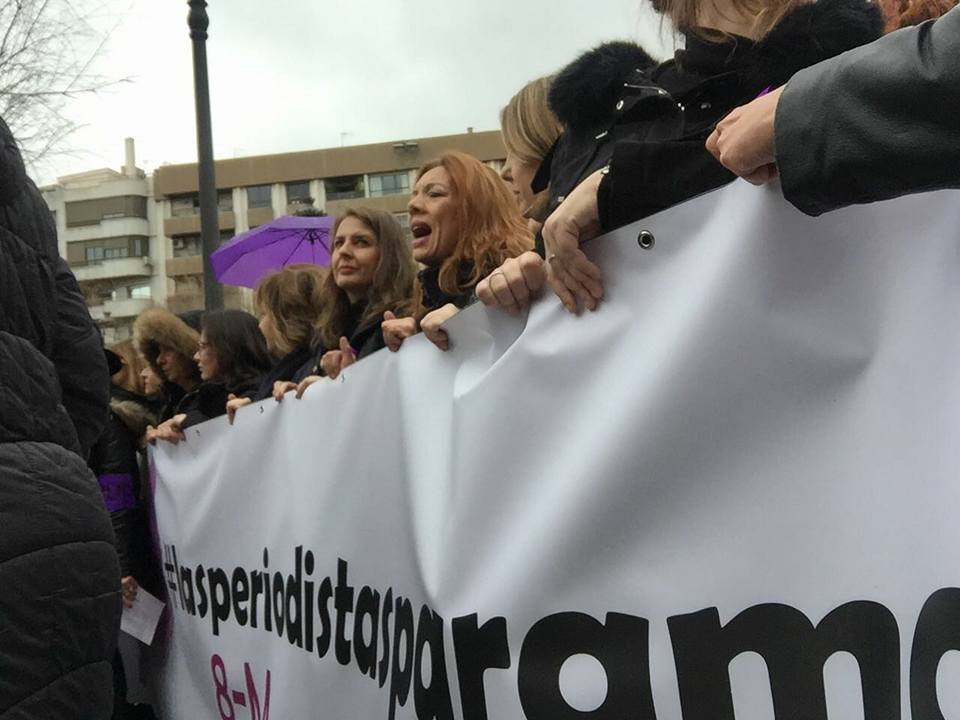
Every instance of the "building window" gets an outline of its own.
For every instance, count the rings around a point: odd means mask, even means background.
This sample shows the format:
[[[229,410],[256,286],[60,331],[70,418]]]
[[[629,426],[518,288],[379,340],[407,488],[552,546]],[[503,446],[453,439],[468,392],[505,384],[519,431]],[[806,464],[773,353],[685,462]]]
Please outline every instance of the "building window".
[[[229,212],[233,210],[233,193],[231,188],[226,190],[219,190],[217,198],[218,206],[218,210],[221,212]]]
[[[201,237],[198,233],[193,235],[186,235],[173,238],[172,242],[173,250],[173,257],[187,257],[201,255]]]
[[[147,198],[143,196],[118,196],[91,200],[65,202],[65,222],[67,227],[79,227],[99,224],[101,221],[118,218],[147,218]]]
[[[392,214],[398,222],[402,229],[405,237],[410,238],[410,226],[409,213],[405,212]]]
[[[392,173],[372,174],[369,177],[369,181],[370,197],[380,197],[388,195],[401,194],[405,194],[410,192],[409,173],[405,171]]]
[[[304,181],[300,182],[286,183],[287,204],[302,203],[310,204],[313,199],[310,195],[310,185],[309,181]]]
[[[365,196],[363,175],[353,175],[325,179],[324,182],[326,197],[327,201],[362,198]]]
[[[199,193],[188,194],[171,198],[171,213],[173,217],[180,217],[197,215],[199,212]]]
[[[148,283],[143,285],[131,286],[128,289],[128,294],[131,299],[151,299],[152,295],[151,287]]]
[[[113,259],[119,259],[133,257],[148,257],[150,252],[149,238],[141,236],[119,236],[82,242],[71,242],[67,244],[67,260],[72,265],[81,265],[89,263],[98,263]]]
[[[247,187],[248,209],[262,208],[267,208],[272,207],[271,185],[259,185],[257,186],[251,186]]]

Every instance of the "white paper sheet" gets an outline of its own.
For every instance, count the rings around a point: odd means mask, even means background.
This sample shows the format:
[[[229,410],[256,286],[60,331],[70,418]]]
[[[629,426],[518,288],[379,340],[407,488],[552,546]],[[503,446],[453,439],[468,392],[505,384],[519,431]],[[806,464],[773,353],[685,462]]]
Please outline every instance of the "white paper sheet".
[[[163,602],[140,587],[137,592],[136,599],[132,607],[123,609],[121,621],[121,630],[136,638],[147,645],[152,644],[153,639],[158,622],[165,606]]]

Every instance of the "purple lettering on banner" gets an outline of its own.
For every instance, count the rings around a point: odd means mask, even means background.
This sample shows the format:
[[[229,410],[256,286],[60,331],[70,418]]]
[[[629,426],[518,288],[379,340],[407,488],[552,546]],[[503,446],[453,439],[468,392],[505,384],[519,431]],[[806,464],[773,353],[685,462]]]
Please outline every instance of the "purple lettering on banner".
[[[134,490],[134,477],[128,473],[120,474],[106,474],[98,476],[98,480],[107,510],[113,512],[132,509],[136,507],[136,494]]]

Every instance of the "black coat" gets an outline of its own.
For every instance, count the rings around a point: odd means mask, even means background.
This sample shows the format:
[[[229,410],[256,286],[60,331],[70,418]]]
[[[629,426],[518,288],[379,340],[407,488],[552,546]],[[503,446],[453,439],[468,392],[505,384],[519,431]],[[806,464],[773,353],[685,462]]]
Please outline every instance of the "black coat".
[[[316,352],[309,347],[295,349],[279,360],[263,378],[259,387],[252,399],[256,401],[272,398],[274,384],[278,381],[286,381],[298,383],[306,377],[317,372],[316,367]]]
[[[427,313],[451,303],[461,310],[476,300],[474,291],[458,294],[449,294],[440,287],[439,281],[440,267],[430,267],[420,271],[419,280],[422,292],[422,304]],[[457,273],[462,285],[466,279],[472,275],[473,265],[464,264]]]
[[[364,320],[364,315],[367,308],[366,304],[359,302],[351,305],[341,332],[341,337],[346,337],[358,360],[362,359],[381,349],[386,347],[382,329],[382,321],[379,316]],[[321,373],[320,360],[325,352],[339,349],[339,345],[329,348],[322,348],[315,356],[313,365],[309,363],[300,370],[301,379],[311,374]]]
[[[91,451],[88,464],[97,479],[111,518],[122,577],[133,576],[151,592],[156,593],[157,589],[154,555],[151,546],[147,510],[144,500],[146,496],[145,477],[141,469],[139,446],[146,426],[156,424],[156,418],[147,399],[114,386],[109,422]]]
[[[231,394],[237,397],[255,399],[262,380],[262,375],[246,375],[228,383],[208,382],[202,382],[183,397],[175,410],[174,414],[186,414],[186,417],[180,428],[186,428],[226,414],[226,404]]]
[[[897,32],[875,43],[796,75],[788,84],[780,100],[776,120],[776,154],[784,196],[802,211],[815,215],[849,204],[876,201],[911,193],[960,185],[960,11],[956,8],[933,23]]]
[[[883,18],[876,4],[867,0],[822,0],[795,9],[760,43],[737,37],[722,43],[708,42],[694,35],[687,36],[687,46],[664,64],[644,67],[637,58],[631,58],[632,70],[610,73],[604,47],[589,53],[559,74],[550,92],[551,107],[566,129],[549,159],[550,209],[554,208],[584,177],[607,165],[610,169],[597,191],[601,224],[605,230],[619,227],[729,182],[733,177],[705,150],[704,143],[711,130],[730,110],[787,81],[796,71],[878,38],[882,34]],[[600,89],[585,102],[582,87],[593,85]],[[612,74],[627,79],[612,88],[607,78]]]
[[[86,449],[98,438],[107,417],[108,380],[105,360],[94,329],[71,276],[57,255],[55,231],[36,188],[26,178],[18,151],[5,125],[0,126],[0,423],[0,719],[45,720],[52,718],[109,719],[112,705],[112,664],[120,618],[119,570],[111,525],[96,481],[85,463]]]

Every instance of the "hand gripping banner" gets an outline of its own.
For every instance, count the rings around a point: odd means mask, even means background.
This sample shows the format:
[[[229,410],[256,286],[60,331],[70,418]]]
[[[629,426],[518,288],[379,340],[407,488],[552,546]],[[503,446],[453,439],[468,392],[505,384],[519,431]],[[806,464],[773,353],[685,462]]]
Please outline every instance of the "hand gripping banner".
[[[960,192],[941,192],[807,218],[772,192],[737,183],[589,243],[589,252],[603,269],[606,297],[598,311],[573,317],[549,294],[521,320],[474,306],[449,323],[452,349],[445,354],[416,336],[397,354],[381,352],[310,388],[304,399],[244,407],[231,428],[224,417],[188,431],[186,443],[156,448],[156,507],[170,606],[161,705],[168,720],[251,718],[621,720],[875,720],[960,718]]]

